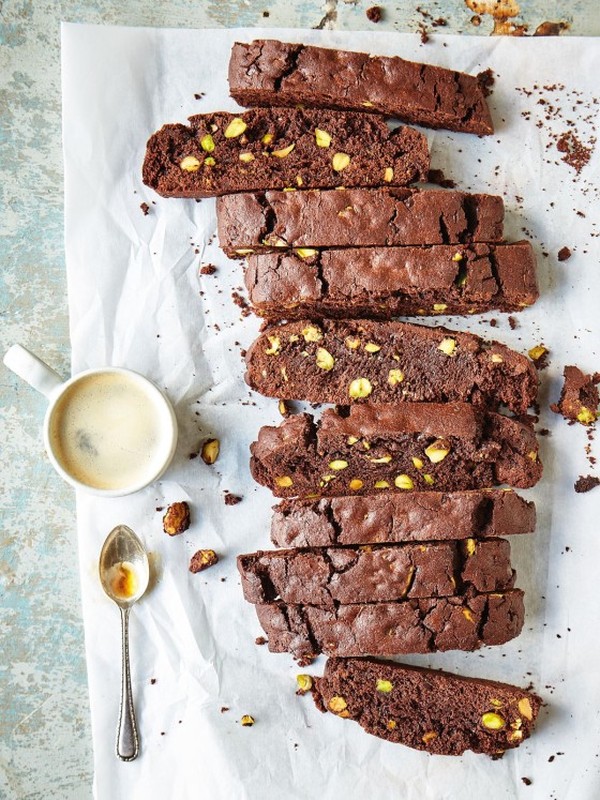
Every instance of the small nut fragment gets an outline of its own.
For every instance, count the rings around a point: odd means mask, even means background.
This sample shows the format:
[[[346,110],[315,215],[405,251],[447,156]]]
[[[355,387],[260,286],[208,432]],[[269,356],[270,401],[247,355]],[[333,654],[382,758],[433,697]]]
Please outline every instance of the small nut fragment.
[[[393,456],[387,454],[380,457],[369,457],[368,459],[371,463],[378,464],[386,464],[391,462]]]
[[[303,185],[303,180],[301,176],[299,175],[297,175],[295,179],[297,186],[300,187]]]
[[[481,720],[482,725],[486,728],[490,730],[499,730],[505,727],[506,722],[503,717],[498,714],[494,712],[487,712],[482,715]]]
[[[250,715],[243,715],[240,721],[241,725],[244,726],[250,727],[254,725],[255,721],[255,719]]]
[[[474,554],[477,548],[477,544],[475,539],[469,537],[466,541],[466,547],[467,555],[470,557]]]
[[[530,722],[533,718],[533,711],[528,697],[524,697],[519,700],[518,705],[519,712]]]
[[[451,448],[450,444],[446,440],[438,439],[425,449],[425,454],[432,463],[437,464],[444,460],[449,453]]]
[[[373,389],[371,382],[366,378],[357,378],[350,383],[348,391],[349,396],[354,399],[365,398],[371,394]]]
[[[360,338],[356,337],[349,336],[345,338],[345,346],[349,349],[354,350],[360,348]]]
[[[392,719],[387,722],[386,727],[389,729],[387,730],[392,730],[396,729],[397,725],[396,721],[395,721]]]
[[[453,356],[455,354],[456,344],[456,340],[449,338],[444,338],[440,343],[437,348],[449,356]]]
[[[419,470],[423,468],[424,463],[420,458],[416,457],[412,457],[412,462],[415,468]]]
[[[317,146],[324,148],[328,148],[331,143],[331,137],[329,133],[321,129],[315,128],[315,138]]]
[[[393,180],[394,172],[393,168],[389,167],[387,167],[386,169],[385,167],[383,179],[386,182],[390,182]]]
[[[301,695],[305,694],[312,689],[313,683],[312,677],[307,674],[299,674],[296,676],[297,688],[296,694]]]
[[[364,485],[362,480],[358,479],[352,479],[349,483],[349,488],[353,491],[359,491],[363,486]]]
[[[581,408],[577,415],[577,420],[581,423],[585,425],[589,425],[595,422],[597,417],[595,412],[584,406],[581,406]]]
[[[211,156],[209,156],[204,159],[203,165],[206,166],[214,166],[216,162],[214,158]]]
[[[316,342],[320,341],[324,337],[321,331],[317,326],[309,325],[302,330],[302,335],[306,342]]]
[[[187,172],[195,172],[199,169],[200,165],[200,161],[196,157],[192,156],[185,156],[181,161],[179,165],[181,169]]]
[[[342,152],[338,152],[334,154],[332,161],[332,166],[335,172],[340,172],[347,168],[350,163],[350,156],[347,154]]]
[[[163,518],[163,528],[164,532],[171,536],[177,535],[182,533],[188,529],[190,525],[190,514],[188,502],[183,501],[170,504]]]
[[[249,163],[255,160],[255,156],[250,152],[241,152],[238,159],[244,163]]]
[[[274,138],[274,134],[270,133],[265,133],[261,138],[261,142],[266,145],[270,144],[273,140]]]
[[[499,708],[503,707],[503,702],[498,699],[494,698],[490,698],[490,705],[491,705],[495,708]]]
[[[279,158],[284,158],[288,156],[292,152],[295,147],[295,143],[293,143],[282,149],[274,150],[272,151],[272,155]]]
[[[284,417],[286,417],[290,415],[290,410],[285,400],[281,399],[278,403],[278,409],[280,414]]]
[[[462,253],[458,252],[457,252],[453,255],[451,260],[454,262],[458,262],[464,259]]]
[[[203,150],[209,153],[214,151],[215,147],[215,143],[211,134],[207,133],[200,140],[200,144]]]
[[[371,353],[376,353],[380,351],[381,350],[381,346],[377,345],[378,344],[372,342],[368,342],[364,347],[365,351]]]
[[[247,129],[247,125],[244,120],[239,117],[234,117],[229,124],[225,130],[224,133],[225,138],[236,138],[242,134]]]
[[[280,372],[284,381],[284,382],[288,382],[289,380],[286,367],[284,365],[282,368],[281,366]]]
[[[393,689],[393,685],[391,681],[383,679],[376,679],[376,690],[382,693],[387,694],[391,693]]]
[[[372,102],[368,101],[362,101],[361,104],[363,107],[370,108],[374,106],[374,105]]]
[[[201,457],[205,464],[210,465],[214,464],[219,456],[220,448],[220,443],[218,439],[211,438],[205,441],[202,446],[201,453]]]
[[[341,459],[336,459],[331,461],[328,465],[329,469],[331,469],[335,471],[339,471],[344,469],[348,467],[348,461]]]
[[[357,443],[359,441],[358,437],[354,436],[349,436],[347,440],[347,442],[349,445],[353,445]]]
[[[532,348],[527,352],[531,360],[535,362],[541,359],[548,351],[546,347],[542,345],[537,345]]]
[[[324,347],[318,347],[316,353],[316,363],[318,367],[326,371],[329,371],[333,369],[335,362],[334,358]]]
[[[287,476],[275,477],[275,484],[282,488],[288,488],[293,485],[293,481],[291,477]]]
[[[514,730],[510,732],[509,732],[507,737],[509,741],[513,742],[514,741],[520,741],[523,737],[523,731],[521,730]]]
[[[218,557],[214,550],[210,549],[200,549],[191,558],[189,566],[189,571],[193,573],[197,573],[209,568],[218,562]]]
[[[428,485],[434,485],[435,481],[432,475],[430,474],[423,474],[423,478],[424,482]]]
[[[425,744],[429,744],[428,743],[436,738],[438,734],[434,731],[428,731],[422,736],[422,740]]]
[[[491,362],[494,363],[502,363],[503,361],[503,357],[499,354],[494,352],[491,356]]]
[[[414,488],[414,483],[412,479],[407,474],[401,474],[395,477],[394,483],[396,487],[402,489],[406,490],[410,490]]]
[[[328,708],[333,712],[339,714],[347,709],[347,703],[343,697],[338,695],[334,695],[328,703]]]
[[[474,621],[473,615],[470,609],[468,608],[463,608],[462,611],[463,615],[469,622],[473,623]]]
[[[280,237],[274,234],[270,234],[262,240],[262,244],[266,246],[273,247],[287,247],[287,242]]]
[[[265,353],[269,355],[275,355],[279,354],[281,346],[281,341],[279,337],[275,335],[268,335],[267,337],[271,347],[265,349]]]
[[[447,310],[448,305],[443,303],[433,304],[433,311],[436,313],[442,313]]]
[[[310,258],[316,255],[318,251],[316,249],[308,248],[298,248],[294,251],[299,257],[303,259]]]
[[[383,480],[379,480],[374,483],[374,488],[377,489],[385,489],[390,488],[390,485],[388,481]]]
[[[538,460],[537,459],[538,455],[536,451],[530,451],[527,453],[527,457],[534,462]]]
[[[388,384],[391,386],[395,386],[400,383],[404,381],[404,374],[402,370],[396,368],[389,370],[388,377]]]

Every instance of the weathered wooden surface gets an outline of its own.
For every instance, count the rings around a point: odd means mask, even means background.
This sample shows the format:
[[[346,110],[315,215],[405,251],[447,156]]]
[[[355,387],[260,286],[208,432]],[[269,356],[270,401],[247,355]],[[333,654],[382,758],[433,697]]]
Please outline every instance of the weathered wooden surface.
[[[91,749],[75,537],[75,508],[73,492],[60,481],[45,458],[39,429],[46,401],[0,367],[1,397],[0,434],[2,457],[0,493],[3,515],[0,555],[0,797],[33,800],[37,798],[89,798],[92,792]],[[96,0],[86,3],[67,0],[59,4],[49,0],[0,0],[0,184],[1,190],[0,237],[0,351],[17,340],[35,350],[66,376],[70,367],[63,243],[59,20],[105,24],[192,27],[239,26],[286,26],[355,29],[375,28],[364,13],[372,3],[337,0],[290,3],[283,0],[207,0],[202,3],[191,0]],[[544,22],[565,22],[562,35],[600,35],[600,19],[597,0],[521,0],[519,9],[515,0],[445,0],[399,3],[380,2],[385,14],[376,29],[418,33],[421,26],[431,31],[484,35],[526,27],[531,34]],[[507,11],[502,19],[481,12],[499,6]],[[447,25],[432,25],[442,18]]]

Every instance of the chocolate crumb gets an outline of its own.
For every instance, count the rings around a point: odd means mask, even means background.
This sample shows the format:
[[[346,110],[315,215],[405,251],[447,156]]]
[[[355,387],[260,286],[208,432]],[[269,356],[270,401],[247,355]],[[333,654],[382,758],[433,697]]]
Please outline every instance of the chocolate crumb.
[[[554,761],[555,757],[556,756],[552,755],[548,758],[548,762],[551,763]]]
[[[150,684],[152,685],[156,684],[157,680],[156,678],[151,678],[150,680]]]
[[[527,786],[529,786],[532,784],[532,780],[530,778],[526,777],[522,777],[521,779],[523,783]]]
[[[224,713],[230,710],[230,708],[226,706],[222,706],[220,710],[221,713]]]
[[[369,20],[374,23],[378,23],[382,18],[382,8],[378,6],[374,6],[366,9],[366,15]]]
[[[268,11],[263,11],[262,14],[263,18],[267,18],[270,17],[270,12]]]
[[[560,263],[567,260],[571,257],[572,253],[569,247],[565,246],[558,251],[557,258]]]
[[[247,301],[238,291],[232,291],[231,294],[232,299],[234,302],[241,310],[242,317],[246,317],[250,315],[251,310]]]
[[[200,100],[204,97],[206,93],[204,92],[200,92],[198,93],[194,93],[194,99],[199,100]]]
[[[258,636],[255,640],[255,644],[261,646],[267,644],[267,640],[266,638],[262,636]]]
[[[512,315],[508,317],[509,327],[510,325],[511,330],[515,330],[519,325],[518,320]]]
[[[224,501],[226,505],[231,506],[236,505],[242,501],[242,497],[231,493],[227,491],[224,494]]]
[[[477,79],[485,97],[489,96],[493,87],[495,79],[493,70],[489,67],[487,70],[483,71],[477,75]]]
[[[570,166],[579,174],[589,161],[593,151],[593,144],[595,144],[595,139],[590,140],[591,146],[585,146],[575,135],[572,131],[567,131],[559,136],[556,143],[557,150],[564,154],[561,160],[565,163]]]
[[[497,325],[498,324],[496,319],[494,318],[493,318],[489,321],[489,325],[492,327],[496,327]]]
[[[150,206],[145,202],[144,202],[140,204],[140,208],[145,216],[147,216],[148,215],[150,210]]]
[[[538,434],[541,436],[549,436],[551,435],[551,431],[549,429],[545,428],[538,430]]]
[[[565,22],[559,21],[560,22],[545,21],[538,26],[532,36],[558,36],[564,30],[569,29],[569,24]]]
[[[600,478],[593,476],[590,475],[586,476],[579,476],[577,480],[574,485],[575,493],[585,493],[590,491],[597,486],[600,485]]]
[[[212,275],[218,270],[215,266],[211,264],[207,264],[207,265],[202,266],[200,270],[200,273],[204,275]]]
[[[446,178],[442,170],[438,169],[433,169],[428,171],[428,182],[433,184],[438,185],[444,188],[453,188],[457,185],[452,179]]]
[[[419,27],[420,35],[420,39],[422,44],[426,44],[429,40],[429,38],[426,27],[422,24],[420,24]]]

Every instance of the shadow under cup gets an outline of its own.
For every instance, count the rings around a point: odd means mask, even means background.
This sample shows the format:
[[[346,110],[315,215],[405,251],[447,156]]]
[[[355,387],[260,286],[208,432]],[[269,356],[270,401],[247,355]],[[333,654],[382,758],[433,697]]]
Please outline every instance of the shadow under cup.
[[[129,370],[107,368],[86,372],[70,380],[49,409],[44,430],[49,457],[63,478],[73,485],[98,494],[117,496],[135,492],[151,483],[162,475],[172,459],[177,441],[177,424],[172,407],[161,391],[143,376]]]

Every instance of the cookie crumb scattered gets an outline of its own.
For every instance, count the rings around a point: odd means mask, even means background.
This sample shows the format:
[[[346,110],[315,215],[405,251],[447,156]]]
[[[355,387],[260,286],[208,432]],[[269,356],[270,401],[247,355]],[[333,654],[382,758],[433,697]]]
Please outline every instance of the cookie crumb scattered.
[[[156,684],[157,680],[156,678],[151,678],[150,680],[150,684],[152,685]]]
[[[379,23],[382,18],[382,8],[378,6],[374,6],[366,9],[366,15],[369,20],[374,23]]]
[[[557,257],[558,261],[563,262],[567,260],[571,257],[572,253],[569,247],[563,246],[558,252]]]
[[[208,265],[203,265],[200,270],[200,274],[205,275],[212,275],[216,273],[217,269],[214,265],[210,264],[206,264]]]
[[[526,777],[522,777],[521,779],[523,783],[527,786],[531,785],[532,784],[532,780],[530,778]]]
[[[201,549],[194,554],[190,560],[189,571],[193,573],[197,573],[209,568],[218,562],[218,557],[214,550],[208,549]]]
[[[220,710],[221,713],[224,713],[230,710],[230,708],[226,706],[222,706]]]
[[[562,415],[565,419],[580,423],[585,426],[590,426],[594,424],[597,418],[597,411],[600,400],[597,385],[600,381],[600,375],[596,373],[592,375],[586,374],[576,366],[568,365],[563,369],[564,383],[558,403],[551,404],[551,410]]]
[[[171,536],[177,535],[182,533],[188,529],[190,525],[190,512],[188,503],[184,501],[170,504],[163,518],[163,528],[164,532]]]
[[[261,636],[257,636],[255,640],[255,644],[261,646],[267,644],[268,640],[265,637]]]
[[[480,86],[484,95],[484,97],[488,97],[491,93],[494,85],[495,80],[495,76],[493,71],[490,67],[477,75],[477,79]]]
[[[145,202],[144,202],[140,204],[140,208],[145,216],[147,216],[148,215],[150,210],[150,206]]]
[[[590,491],[600,484],[600,478],[593,476],[589,475],[587,476],[579,476],[577,480],[574,485],[575,493],[585,493]]]
[[[240,496],[233,494],[228,491],[224,492],[224,501],[226,505],[231,506],[236,505],[241,502],[243,498]]]

